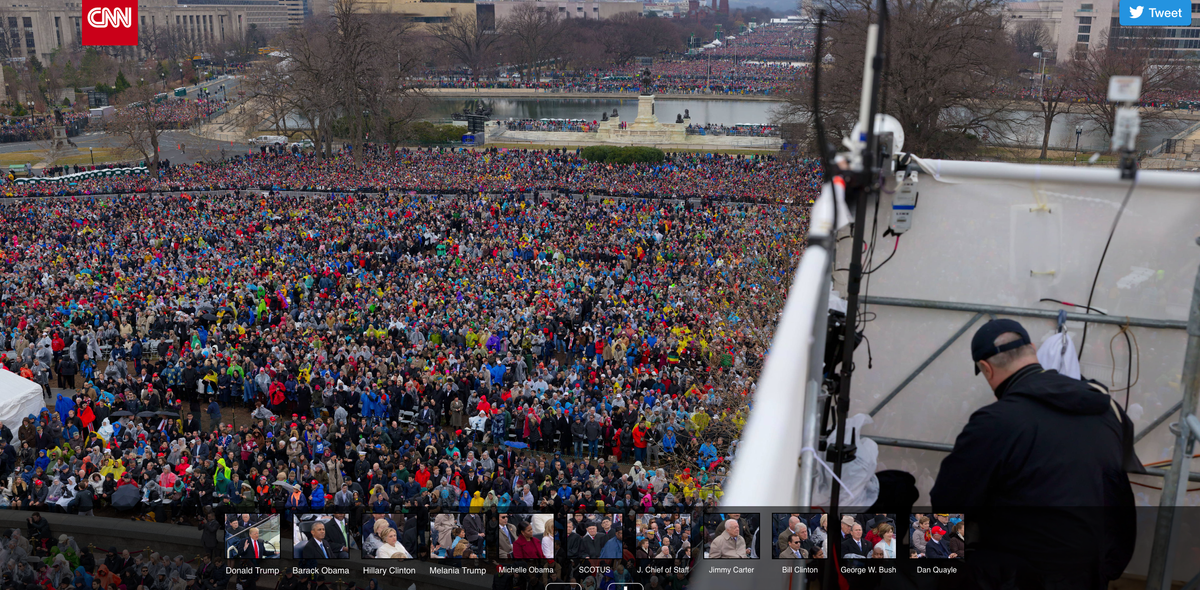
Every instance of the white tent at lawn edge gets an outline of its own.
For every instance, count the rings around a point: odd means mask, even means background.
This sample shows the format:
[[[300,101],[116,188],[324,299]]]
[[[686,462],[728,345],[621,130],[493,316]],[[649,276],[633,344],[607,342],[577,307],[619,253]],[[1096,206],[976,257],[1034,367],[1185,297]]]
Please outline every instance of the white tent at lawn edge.
[[[42,387],[37,383],[24,378],[8,370],[0,370],[0,422],[12,428],[20,424],[21,419],[30,415],[38,415],[45,406]]]

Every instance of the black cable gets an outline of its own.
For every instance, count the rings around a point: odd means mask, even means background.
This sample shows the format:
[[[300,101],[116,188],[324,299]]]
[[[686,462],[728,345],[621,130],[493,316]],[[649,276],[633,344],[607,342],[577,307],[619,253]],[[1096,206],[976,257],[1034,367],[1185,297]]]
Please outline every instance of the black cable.
[[[1094,294],[1099,275],[1118,224],[1136,186],[1137,181],[1136,176],[1132,181],[1114,220],[1094,276],[1093,280],[1085,308],[1085,314],[1090,312]],[[1078,358],[1081,360],[1088,332],[1089,324],[1085,323],[1080,345],[1078,352]]]
[[[1127,348],[1129,359],[1127,366],[1127,378],[1125,392],[1126,394],[1124,408],[1127,413],[1128,409],[1132,386],[1132,369],[1134,352],[1128,331],[1127,329],[1123,329],[1121,332],[1124,336],[1127,343]],[[1140,374],[1140,366],[1139,368],[1139,376]]]
[[[877,271],[884,266],[887,262],[891,260],[897,252],[898,248],[899,235],[897,235],[895,245],[892,253],[882,262],[875,268],[863,273],[864,275],[871,274]]]
[[[1097,313],[1101,315],[1109,315],[1102,311],[1079,304],[1070,303],[1055,299],[1051,298],[1041,298],[1038,302],[1052,302],[1071,307],[1075,307],[1088,309]]]
[[[863,268],[869,269],[873,263],[873,257],[878,239],[878,215],[881,195],[876,193],[871,234],[871,243],[864,263]],[[871,278],[869,273],[863,271],[862,275],[867,277],[864,287],[863,296],[864,301],[861,305],[860,311],[856,318],[856,329],[865,330],[865,321],[859,321],[864,315],[867,310],[867,305],[864,300],[869,297],[869,293]],[[882,188],[884,174],[882,168],[878,180]]]
[[[869,340],[864,333],[862,336],[867,345],[868,359],[868,369],[871,369],[873,364],[873,358],[871,352],[871,348]]]

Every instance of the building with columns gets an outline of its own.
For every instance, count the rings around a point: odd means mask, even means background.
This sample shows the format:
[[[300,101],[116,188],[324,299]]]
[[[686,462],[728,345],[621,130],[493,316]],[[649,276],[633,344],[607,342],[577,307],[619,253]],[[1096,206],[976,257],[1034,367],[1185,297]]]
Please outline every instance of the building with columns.
[[[170,0],[140,0],[138,7],[139,33],[162,27],[173,27],[198,47],[214,46],[231,38],[242,38],[253,24],[268,35],[289,25],[287,8],[277,0],[226,0],[222,2],[181,4]],[[82,46],[82,6],[78,0],[27,0],[29,4],[0,0],[0,26],[5,28],[3,36],[9,43],[8,56],[18,60],[35,56],[45,62],[57,48],[72,49]],[[104,52],[119,58],[131,59],[143,57],[140,47],[108,47]]]

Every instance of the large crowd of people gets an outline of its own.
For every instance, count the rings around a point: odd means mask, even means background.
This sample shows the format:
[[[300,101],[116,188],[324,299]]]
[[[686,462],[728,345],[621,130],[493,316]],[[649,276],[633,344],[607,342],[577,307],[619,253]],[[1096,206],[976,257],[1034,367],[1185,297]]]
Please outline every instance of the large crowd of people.
[[[736,441],[705,434],[740,421],[805,231],[805,206],[670,202],[538,195],[532,199],[465,192],[454,196],[339,194],[312,196],[235,192],[18,201],[0,206],[0,283],[6,284],[0,310],[6,368],[55,391],[46,410],[0,428],[0,474],[6,477],[5,502],[22,509],[90,514],[151,514],[156,521],[197,522],[214,506],[258,514],[273,508],[345,508],[357,523],[367,506],[379,514],[404,501],[455,510],[475,506],[588,510],[639,505],[697,505],[736,449]],[[589,174],[619,174],[620,166],[584,166],[571,154],[436,152],[391,153],[399,163],[359,168],[336,162],[316,170],[288,155],[165,176],[165,185],[271,170],[256,182],[270,183],[309,174],[339,184],[358,177],[431,184],[436,169],[450,182],[458,170],[501,160],[514,177],[529,166],[551,186],[581,187]],[[728,157],[665,164],[657,182],[681,172],[746,186],[737,176],[776,175],[796,167]]]
[[[159,123],[161,128],[185,128],[200,120],[205,119],[225,107],[227,102],[223,99],[201,99],[191,100],[171,98],[149,105],[136,104],[124,106],[119,109],[119,113],[139,113],[149,109],[153,110],[151,114]]]
[[[651,67],[654,78],[654,91],[658,94],[706,94],[773,95],[785,92],[794,85],[797,76],[803,75],[808,67],[799,64],[727,58],[713,59],[700,55],[658,62]],[[640,66],[626,65],[597,70],[580,70],[547,74],[539,80],[517,78],[489,79],[477,79],[454,72],[429,72],[420,79],[420,85],[431,88],[480,89],[521,89],[568,93],[638,93],[642,90],[639,78]]]
[[[9,116],[0,116],[0,143],[8,143],[47,140],[53,137],[53,126],[57,123],[56,116],[52,113],[19,117]],[[69,137],[77,136],[81,131],[87,127],[90,115],[86,112],[76,112],[68,110],[63,110],[63,124]]]
[[[812,43],[800,28],[780,25],[759,27],[734,39],[717,39],[720,43],[697,53],[685,53],[656,60],[650,68],[655,78],[655,93],[662,94],[779,95],[792,87],[797,77],[807,71],[806,63],[811,60]],[[640,74],[644,66],[632,62],[596,69],[578,69],[548,72],[538,79],[518,75],[470,76],[458,71],[432,70],[426,72],[416,81],[420,86],[434,88],[521,89],[568,93],[635,93],[641,91]]]
[[[819,193],[820,171],[814,160],[790,160],[776,156],[734,156],[686,153],[669,154],[664,163],[620,165],[590,163],[574,150],[419,150],[367,149],[360,161],[345,153],[318,162],[312,153],[243,157],[228,163],[173,165],[159,176],[139,175],[90,178],[66,183],[11,184],[3,188],[6,196],[77,195],[155,191],[234,190],[261,189],[347,191],[375,191],[472,194],[540,191],[659,198],[682,197],[745,202],[806,204]]]
[[[598,128],[598,122],[578,119],[510,119],[502,122],[505,128],[511,131],[536,131],[559,132],[580,132],[587,133],[596,132]]]
[[[733,125],[707,124],[705,125],[689,125],[686,130],[689,135],[736,136],[763,137],[778,137],[781,133],[780,127],[771,125]]]
[[[145,588],[151,590],[217,590],[227,588],[231,580],[223,555],[172,556],[152,551],[121,549],[114,547],[93,547],[66,534],[54,535],[47,519],[36,512],[27,517],[24,529],[9,529],[0,541],[0,586],[17,590],[109,590]],[[40,557],[52,552],[53,556]]]

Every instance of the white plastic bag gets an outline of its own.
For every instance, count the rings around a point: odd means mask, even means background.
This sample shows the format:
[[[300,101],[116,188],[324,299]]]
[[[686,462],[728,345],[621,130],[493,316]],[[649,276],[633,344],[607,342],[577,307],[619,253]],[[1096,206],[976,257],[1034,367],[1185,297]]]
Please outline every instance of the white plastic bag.
[[[877,499],[879,491],[879,483],[875,473],[878,457],[878,446],[874,441],[861,436],[863,426],[874,422],[870,416],[860,413],[846,419],[847,433],[843,442],[848,444],[853,443],[858,447],[854,461],[843,464],[840,478],[843,484],[839,494],[839,506],[867,508],[874,504]],[[829,470],[819,464],[815,467],[812,506],[825,506],[830,503],[833,478]],[[836,440],[837,432],[830,436],[830,445]],[[824,459],[823,453],[818,453],[818,458]]]
[[[1037,358],[1042,367],[1046,369],[1052,369],[1063,375],[1077,379],[1081,379],[1081,370],[1075,345],[1068,332],[1055,332],[1042,343],[1037,352]]]

